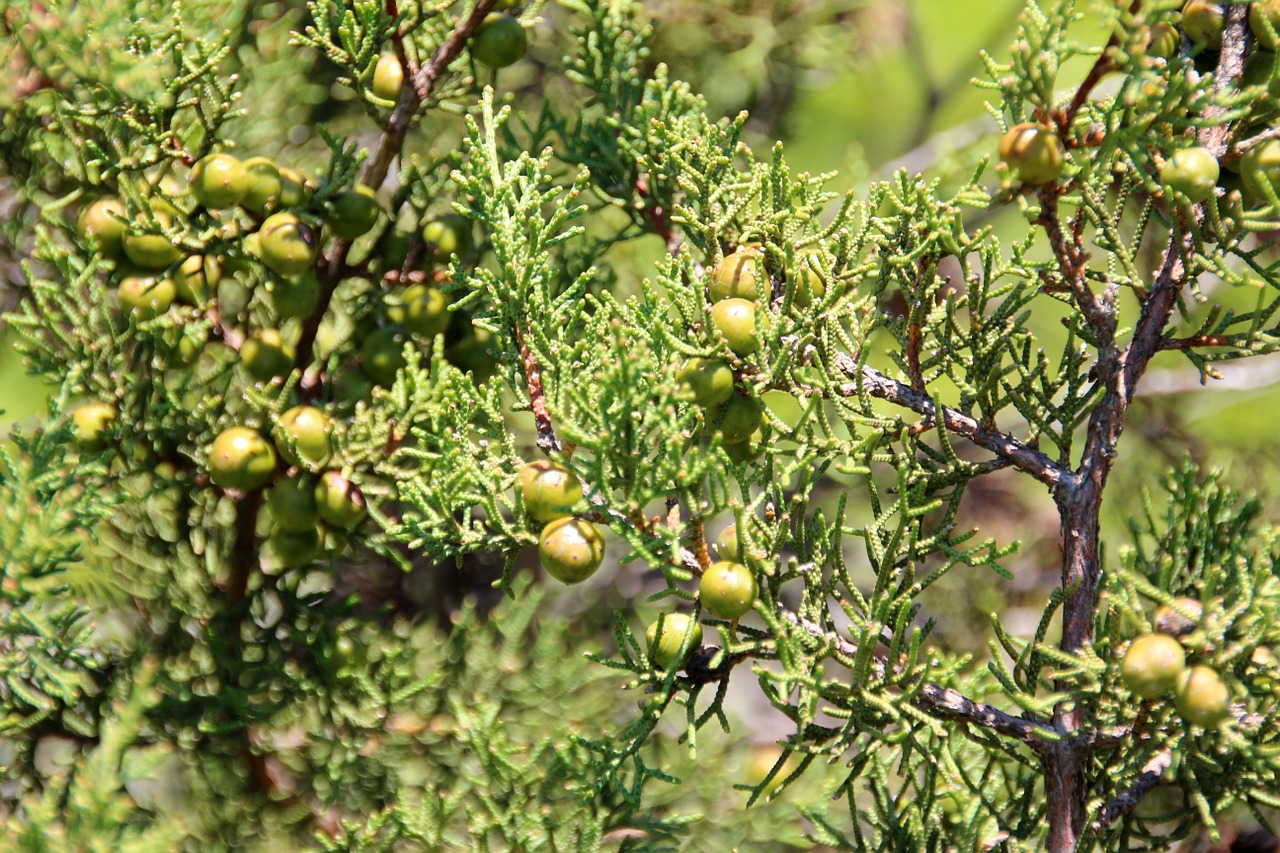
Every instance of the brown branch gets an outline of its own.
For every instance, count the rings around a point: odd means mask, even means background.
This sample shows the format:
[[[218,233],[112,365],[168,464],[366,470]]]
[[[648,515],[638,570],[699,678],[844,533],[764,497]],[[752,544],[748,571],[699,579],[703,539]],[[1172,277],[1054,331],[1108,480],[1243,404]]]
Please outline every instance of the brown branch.
[[[1102,832],[1117,820],[1133,811],[1147,794],[1159,784],[1165,772],[1170,768],[1172,761],[1172,752],[1167,748],[1161,750],[1144,765],[1138,778],[1132,786],[1105,805],[1090,827],[1092,833],[1097,834]]]
[[[531,409],[535,419],[538,447],[549,455],[560,452],[563,447],[555,433],[548,408],[542,380],[540,364],[527,345],[523,331],[517,326],[516,337],[520,352],[525,374]]]
[[[1200,335],[1180,338],[1161,337],[1156,347],[1158,351],[1176,350],[1183,351],[1199,347],[1227,347],[1236,345],[1229,336],[1211,335]]]
[[[984,428],[976,419],[943,405],[940,412],[941,422],[945,428],[1006,460],[1013,466],[1035,477],[1056,492],[1069,478],[1069,473],[1039,450],[1006,433]],[[836,369],[854,381],[839,388],[839,393],[846,397],[858,396],[864,393],[905,407],[933,421],[939,416],[932,399],[926,394],[916,391],[868,366],[861,366],[850,356],[839,352],[834,359]]]
[[[263,497],[262,489],[256,489],[240,496],[235,505],[235,517],[233,525],[233,540],[229,553],[229,576],[223,589],[228,604],[233,608],[241,603],[246,596],[252,572],[258,565],[258,550],[256,546],[256,528]]]

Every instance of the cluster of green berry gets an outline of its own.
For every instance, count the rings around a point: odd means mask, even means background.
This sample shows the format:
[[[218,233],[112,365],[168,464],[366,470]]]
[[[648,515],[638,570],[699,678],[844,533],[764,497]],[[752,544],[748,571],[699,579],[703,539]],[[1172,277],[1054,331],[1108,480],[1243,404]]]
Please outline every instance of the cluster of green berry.
[[[1179,598],[1170,605],[1161,606],[1155,617],[1156,632],[1136,638],[1129,644],[1121,662],[1121,673],[1126,687],[1135,695],[1145,700],[1157,700],[1172,693],[1175,705],[1185,723],[1213,729],[1230,716],[1230,688],[1216,670],[1204,664],[1187,666],[1187,653],[1198,646],[1199,623],[1203,615],[1203,605],[1195,599]],[[1252,654],[1253,664],[1271,669],[1276,666],[1276,658],[1267,648],[1259,646]]]
[[[1221,191],[1229,211],[1236,205],[1254,207],[1271,203],[1280,191],[1280,139],[1264,138],[1220,161],[1211,151],[1195,145],[1177,149],[1160,162],[1159,181],[1174,201],[1202,203]],[[1186,52],[1200,70],[1215,69],[1224,31],[1224,4],[1210,0],[1187,0],[1180,11],[1165,12],[1167,19],[1141,29],[1135,51],[1155,61],[1172,63],[1183,50],[1185,37]],[[1244,139],[1268,129],[1274,117],[1274,101],[1280,97],[1280,77],[1275,73],[1277,40],[1280,33],[1280,0],[1262,0],[1250,4],[1249,22],[1254,48],[1246,59],[1239,85],[1243,88],[1262,85],[1268,89],[1262,113],[1241,123]],[[1041,186],[1058,181],[1067,163],[1065,144],[1053,127],[1026,121],[1010,128],[1001,139],[998,152],[1003,163],[1027,186]],[[1154,82],[1147,83],[1145,93],[1155,96],[1161,91]]]

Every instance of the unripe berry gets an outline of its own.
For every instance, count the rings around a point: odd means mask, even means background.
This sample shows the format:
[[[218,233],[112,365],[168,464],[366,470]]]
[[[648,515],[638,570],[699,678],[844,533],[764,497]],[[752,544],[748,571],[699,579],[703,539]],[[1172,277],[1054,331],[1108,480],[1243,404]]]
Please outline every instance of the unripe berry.
[[[754,432],[760,428],[763,413],[757,400],[741,393],[734,393],[724,405],[708,413],[708,424],[722,433],[725,444],[730,445],[748,441]]]
[[[117,412],[113,405],[99,400],[80,405],[72,414],[72,423],[76,430],[75,443],[83,452],[99,452],[107,448],[106,432],[114,428],[117,418]]]
[[[1224,14],[1219,2],[1207,2],[1207,0],[1188,0],[1182,10],[1182,26],[1184,31],[1193,42],[1216,50],[1221,46],[1224,23]]]
[[[354,240],[366,233],[376,224],[381,208],[373,189],[364,185],[357,185],[345,191],[334,201],[328,223],[333,233],[339,238],[345,240]]]
[[[809,250],[800,255],[792,284],[794,304],[801,308],[807,308],[816,300],[820,300],[825,296],[826,286],[821,275],[827,268],[827,261],[823,253],[817,250]]]
[[[678,613],[670,613],[661,618],[661,636],[659,637],[659,620],[655,620],[646,630],[647,649],[652,661],[661,669],[679,668],[683,665],[688,655],[701,646],[703,635],[702,626],[686,614]],[[688,632],[693,632],[684,656],[680,655],[680,650]]]
[[[81,210],[77,218],[77,231],[83,241],[97,249],[106,258],[118,258],[123,253],[122,241],[127,229],[126,221],[127,209],[123,202],[116,198],[100,198],[89,204]]]
[[[523,58],[527,51],[527,34],[516,18],[492,12],[484,20],[476,30],[470,43],[471,55],[476,61],[495,69],[509,66]]]
[[[1146,50],[1148,56],[1171,60],[1176,56],[1181,48],[1182,38],[1176,27],[1166,22],[1161,22],[1151,28]]]
[[[279,208],[286,209],[302,206],[306,202],[307,194],[307,186],[305,177],[299,170],[286,167],[279,167],[281,186],[278,201]]]
[[[714,267],[708,289],[711,301],[716,302],[731,298],[740,298],[754,301],[759,298],[761,281],[767,282],[760,252],[753,248],[743,248],[722,258]]]
[[[1065,160],[1065,153],[1061,140],[1049,129],[1033,123],[1021,123],[1010,129],[1002,138],[999,148],[1000,157],[1010,168],[1016,170],[1024,183],[1031,185],[1040,185],[1053,182],[1060,176]]]
[[[279,426],[272,432],[275,443],[282,457],[292,464],[316,468],[327,460],[330,452],[330,437],[331,425],[327,416],[318,408],[304,405],[290,408],[280,417]],[[295,449],[291,449],[286,436],[292,440]]]
[[[375,331],[366,338],[360,349],[360,366],[365,375],[376,384],[385,387],[390,387],[394,384],[397,373],[407,365],[404,353],[404,344],[410,340],[409,332],[401,326],[386,326]]]
[[[281,212],[269,216],[263,223],[258,233],[258,250],[263,261],[270,269],[284,276],[299,275],[314,265],[318,252],[318,242],[314,230],[291,213]]]
[[[739,618],[752,608],[759,591],[757,582],[750,569],[740,563],[722,560],[712,564],[703,574],[699,587],[699,598],[704,609],[719,618],[729,620]]]
[[[274,278],[268,286],[276,313],[280,318],[302,317],[310,315],[316,308],[319,300],[320,286],[314,270],[309,269],[296,276]]]
[[[708,408],[722,404],[732,396],[734,389],[734,376],[728,365],[717,359],[695,358],[688,359],[677,375],[678,380],[688,388],[698,406]]]
[[[391,320],[402,325],[414,334],[430,339],[446,331],[452,318],[449,308],[450,300],[439,288],[424,284],[414,284],[400,292],[400,305],[392,306],[388,311],[388,315]]]
[[[1280,32],[1280,0],[1255,0],[1250,4],[1249,15],[1249,23],[1251,32],[1254,37],[1266,50],[1273,51],[1277,50],[1277,42],[1274,33]],[[1270,24],[1270,30],[1264,25],[1264,21]]]
[[[191,305],[203,306],[213,294],[222,276],[222,266],[218,257],[213,255],[192,255],[187,257],[173,274],[173,280],[176,291],[177,298]]]
[[[1185,667],[1185,653],[1180,643],[1173,638],[1163,634],[1152,634],[1134,639],[1121,662],[1122,676],[1128,689],[1140,698],[1151,699],[1166,694],[1173,689],[1179,675]]]
[[[465,254],[470,245],[470,228],[468,222],[460,216],[450,214],[424,223],[422,234],[427,257],[436,262],[444,262],[458,254]]]
[[[299,533],[314,531],[319,518],[314,496],[314,487],[307,479],[300,477],[278,479],[267,491],[267,501],[277,528],[288,532]]]
[[[255,330],[243,343],[240,352],[241,361],[249,375],[258,381],[266,382],[276,377],[286,375],[293,369],[296,353],[293,345],[286,340],[279,330],[273,329]]]
[[[1176,151],[1161,169],[1161,181],[1174,190],[1183,194],[1193,203],[1199,203],[1210,197],[1216,187],[1220,172],[1218,160],[1206,149],[1201,147],[1192,147]]]
[[[172,304],[176,296],[176,288],[172,279],[141,275],[127,276],[119,283],[118,292],[122,312],[139,321],[151,320],[166,312]]]
[[[402,64],[397,56],[390,54],[380,56],[375,67],[371,87],[374,95],[381,99],[395,102],[399,100],[405,80],[405,73]]]
[[[1184,670],[1177,679],[1175,698],[1175,703],[1185,722],[1207,728],[1215,727],[1229,715],[1230,694],[1227,686],[1212,668],[1198,664]]]
[[[191,168],[191,190],[198,203],[209,209],[222,209],[232,207],[240,203],[249,188],[249,177],[244,165],[237,157],[226,153],[214,153],[205,156]]]
[[[363,493],[352,483],[338,471],[330,470],[322,475],[314,490],[315,503],[321,519],[327,523],[344,530],[351,530],[358,526],[367,516],[367,506]]]
[[[209,450],[210,477],[214,484],[223,488],[250,491],[258,488],[270,480],[276,465],[276,455],[270,444],[255,430],[245,427],[232,427],[223,431],[216,437]]]
[[[538,521],[547,522],[571,515],[574,506],[582,499],[583,489],[580,481],[574,473],[562,465],[547,461],[535,461],[527,464],[517,473],[516,486],[521,495],[523,506],[530,517]]]
[[[320,535],[314,523],[310,528],[298,531],[286,530],[278,526],[270,532],[267,545],[282,569],[295,569],[304,567],[317,557],[320,551]]]
[[[717,556],[723,560],[737,560],[741,558],[740,547],[740,542],[736,525],[731,524],[722,531],[715,541],[714,546]]]
[[[164,269],[182,258],[183,252],[167,234],[131,230],[124,233],[121,243],[125,256],[133,263],[143,269]],[[164,230],[172,226],[173,216],[157,203],[152,211],[157,221]]]
[[[566,517],[554,520],[547,524],[540,535],[538,549],[540,561],[550,576],[566,584],[575,584],[585,581],[598,570],[603,561],[605,544],[603,535],[590,522],[574,517]]]
[[[742,357],[748,356],[758,350],[760,343],[757,331],[755,302],[740,298],[731,298],[716,303],[711,310],[711,320],[727,343],[731,351]]]
[[[1273,192],[1280,191],[1280,139],[1270,139],[1250,147],[1245,153],[1240,163],[1240,171],[1246,190],[1261,199],[1268,199],[1267,188],[1271,188]]]
[[[283,183],[279,169],[270,159],[263,157],[255,157],[244,161],[247,181],[246,191],[241,201],[243,207],[261,216],[278,209]]]

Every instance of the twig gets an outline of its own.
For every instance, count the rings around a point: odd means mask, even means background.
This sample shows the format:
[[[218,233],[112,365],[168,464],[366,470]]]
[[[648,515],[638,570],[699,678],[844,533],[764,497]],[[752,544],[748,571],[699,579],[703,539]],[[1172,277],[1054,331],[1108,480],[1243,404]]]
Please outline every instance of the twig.
[[[560,452],[562,446],[555,432],[547,406],[545,392],[542,381],[540,364],[527,345],[523,331],[517,325],[516,336],[524,368],[531,409],[535,419],[538,447],[549,455]]]
[[[1163,775],[1171,767],[1172,753],[1168,748],[1161,750],[1144,765],[1138,778],[1132,786],[1105,805],[1090,827],[1093,834],[1099,834],[1120,818],[1132,812],[1149,792],[1158,785]]]

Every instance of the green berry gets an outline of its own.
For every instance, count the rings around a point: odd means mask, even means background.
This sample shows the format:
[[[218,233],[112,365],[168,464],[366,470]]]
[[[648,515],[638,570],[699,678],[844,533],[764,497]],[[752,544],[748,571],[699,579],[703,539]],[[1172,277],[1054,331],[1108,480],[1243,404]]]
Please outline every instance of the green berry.
[[[300,477],[278,479],[267,491],[267,501],[277,528],[288,532],[299,533],[314,532],[319,518],[314,495],[314,487],[307,479]]]
[[[678,380],[691,392],[695,403],[700,407],[709,408],[722,404],[732,396],[734,389],[734,374],[726,363],[717,359],[694,358],[688,359],[677,375]]]
[[[1057,180],[1061,173],[1065,160],[1065,153],[1061,140],[1050,129],[1031,123],[1021,123],[1010,129],[1002,138],[999,148],[1000,157],[1009,167],[1017,172],[1024,183],[1031,185],[1043,185]]]
[[[1182,10],[1182,27],[1190,40],[1205,47],[1216,49],[1221,46],[1224,23],[1224,14],[1219,2],[1206,2],[1206,0],[1188,0]]]
[[[405,73],[402,64],[397,56],[389,54],[380,57],[376,64],[372,81],[372,90],[375,96],[384,100],[395,102],[399,100],[405,82]]]
[[[314,266],[318,251],[318,242],[314,230],[292,213],[282,212],[269,216],[263,223],[258,233],[258,250],[263,261],[270,269],[284,276],[299,275]]]
[[[526,464],[516,476],[516,487],[521,495],[524,508],[531,518],[541,522],[548,522],[571,515],[574,506],[582,499],[583,489],[580,481],[574,473],[562,465],[546,461],[536,461]]]
[[[422,238],[425,244],[426,255],[435,262],[442,263],[459,254],[465,254],[470,248],[470,230],[468,222],[462,217],[451,214],[427,222],[422,228]]]
[[[270,480],[276,466],[276,455],[270,444],[255,430],[245,427],[232,427],[223,431],[216,437],[209,450],[210,477],[214,484],[226,489],[249,491],[259,488]]]
[[[599,568],[603,561],[605,544],[603,535],[591,523],[575,517],[564,517],[552,521],[545,526],[539,538],[538,550],[541,563],[550,576],[566,584],[577,584],[591,577]]]
[[[1163,634],[1152,634],[1134,639],[1121,662],[1121,673],[1126,685],[1131,692],[1144,699],[1152,699],[1172,691],[1179,675],[1185,667],[1185,653],[1180,643],[1173,638]]]
[[[184,260],[173,275],[177,298],[188,304],[199,306],[205,305],[215,292],[222,276],[222,265],[218,257],[213,255],[191,255]]]
[[[403,326],[416,335],[431,339],[447,330],[452,318],[449,308],[450,300],[439,288],[423,284],[413,284],[400,293],[400,304],[388,308],[388,315],[390,319]]]
[[[722,448],[731,461],[738,465],[744,465],[755,461],[763,451],[763,432],[758,427],[746,440],[736,443],[726,443]]]
[[[747,442],[760,427],[763,413],[759,403],[753,398],[741,393],[734,393],[724,405],[708,413],[708,424],[721,432],[725,445],[732,445]]]
[[[287,341],[279,330],[273,329],[255,330],[242,344],[240,352],[241,361],[249,375],[258,381],[267,382],[277,377],[286,375],[293,370],[296,354],[293,345]]]
[[[825,296],[826,286],[822,276],[829,268],[824,254],[818,250],[810,250],[801,254],[797,263],[797,268],[792,282],[794,304],[801,308],[807,308],[816,300],[820,300]]]
[[[678,613],[670,613],[650,624],[646,631],[647,646],[650,657],[659,668],[667,670],[683,666],[687,656],[700,647],[703,639],[703,627],[686,614]],[[685,645],[685,636],[692,633],[684,656],[680,654],[681,647]],[[659,637],[659,621],[661,625],[661,636]]]
[[[1280,192],[1280,139],[1271,139],[1252,146],[1245,152],[1240,164],[1240,173],[1246,189],[1255,196],[1261,199],[1267,198],[1267,187],[1273,192]]]
[[[492,68],[501,68],[509,66],[523,58],[527,51],[527,34],[516,18],[492,12],[484,20],[476,30],[470,44],[471,54],[475,60]]]
[[[1250,4],[1249,15],[1249,23],[1252,34],[1260,45],[1269,51],[1275,51],[1277,47],[1276,36],[1272,33],[1280,33],[1280,0],[1255,0]],[[1270,24],[1270,30],[1264,25],[1264,21]]]
[[[331,449],[330,443],[331,425],[327,416],[318,408],[304,405],[290,408],[281,415],[278,427],[272,433],[279,452],[290,464],[317,467],[324,464],[328,459]],[[295,449],[289,447],[291,438]]]
[[[739,618],[752,608],[759,591],[756,579],[748,568],[736,562],[720,561],[711,565],[703,574],[699,587],[699,599],[706,610],[718,618],[730,620]]]
[[[183,251],[167,234],[133,230],[125,231],[122,240],[122,246],[125,256],[139,268],[156,270],[163,269],[173,264],[183,257]],[[172,228],[173,217],[157,203],[153,207],[153,212],[157,221],[163,229]]]
[[[723,337],[732,352],[743,358],[757,351],[760,343],[757,331],[755,302],[740,298],[730,298],[713,304],[711,311],[711,317],[713,324]]]
[[[277,209],[279,206],[283,183],[280,171],[270,159],[263,157],[254,157],[243,162],[247,178],[247,187],[241,203],[244,208],[260,215],[264,215]]]
[[[708,290],[712,303],[731,298],[740,298],[754,301],[758,299],[760,294],[759,289],[761,282],[768,282],[760,252],[753,248],[743,248],[722,258],[714,267]]]
[[[224,153],[213,153],[204,157],[193,166],[191,173],[191,187],[193,195],[200,204],[209,209],[223,209],[232,207],[240,203],[249,188],[249,176],[243,163],[233,155]]]
[[[176,297],[176,288],[172,279],[141,275],[125,277],[119,284],[118,295],[122,312],[138,321],[144,321],[156,318],[167,311]]]
[[[97,199],[82,209],[77,218],[77,231],[82,240],[107,258],[119,258],[123,250],[122,241],[127,229],[127,209],[121,200],[109,197]]]
[[[360,349],[361,369],[370,380],[383,387],[390,387],[394,384],[397,373],[408,365],[404,355],[404,346],[410,339],[408,331],[400,326],[385,326],[375,331],[366,338]]]
[[[736,560],[741,557],[740,542],[736,525],[731,524],[722,531],[715,541],[714,546],[717,555],[723,560]]]
[[[117,418],[115,406],[105,402],[93,401],[80,406],[72,414],[72,423],[76,430],[75,442],[82,451],[99,453],[107,447],[106,433],[114,428]]]
[[[357,185],[351,189],[343,192],[333,203],[328,223],[334,235],[343,240],[354,240],[371,230],[376,223],[382,209],[372,188],[362,185]]]
[[[1230,691],[1216,671],[1207,666],[1197,665],[1186,669],[1178,676],[1175,691],[1175,703],[1183,719],[1188,723],[1206,728],[1214,728],[1229,716]]]
[[[1193,203],[1199,203],[1210,197],[1216,187],[1220,172],[1218,160],[1207,150],[1201,147],[1192,147],[1176,151],[1161,169],[1161,182],[1184,195]]]
[[[325,522],[343,530],[353,530],[367,517],[367,506],[363,493],[352,483],[338,471],[330,470],[322,475],[314,490],[315,503],[321,519]]]
[[[314,312],[319,303],[320,287],[318,279],[313,269],[309,269],[296,276],[275,278],[269,283],[268,287],[276,313],[280,318],[305,317]]]
[[[321,542],[319,532],[313,524],[309,529],[298,531],[289,531],[277,526],[269,535],[267,543],[269,550],[273,553],[281,568],[288,569],[303,568],[319,555]]]
[[[1178,54],[1182,44],[1182,38],[1176,27],[1166,22],[1161,22],[1152,27],[1149,34],[1146,51],[1148,56],[1171,60]]]
[[[295,208],[303,205],[307,198],[307,186],[305,177],[299,170],[286,167],[279,167],[279,172],[281,180],[281,188],[278,201],[279,207],[283,209]]]

